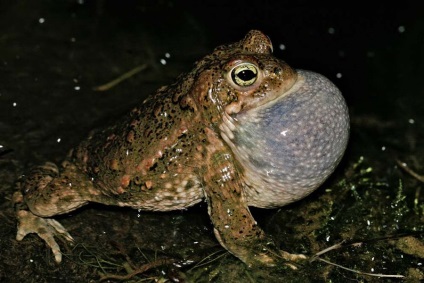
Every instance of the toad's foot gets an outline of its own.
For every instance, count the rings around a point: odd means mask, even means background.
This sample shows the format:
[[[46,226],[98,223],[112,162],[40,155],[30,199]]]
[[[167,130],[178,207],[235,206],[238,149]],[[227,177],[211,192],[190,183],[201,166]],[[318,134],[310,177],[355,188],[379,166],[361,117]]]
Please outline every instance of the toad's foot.
[[[54,238],[55,237],[62,237],[71,242],[74,240],[71,236],[61,224],[55,220],[41,217],[35,215],[28,211],[24,210],[18,210],[17,213],[17,217],[19,222],[18,226],[18,230],[16,238],[20,242],[27,234],[34,233],[38,234],[38,236],[42,238],[51,249],[54,255],[56,262],[60,263],[62,259],[62,254],[59,246]]]
[[[247,262],[252,261],[252,259],[256,260],[255,264],[248,264],[249,266],[253,266],[257,264],[264,265],[272,267],[282,264],[294,270],[298,269],[298,266],[305,262],[309,258],[303,254],[292,254],[282,250],[276,248],[272,241],[268,241],[267,244],[259,244],[256,246],[262,246],[262,252],[258,254],[253,257],[250,254],[248,257],[249,260]]]
[[[291,254],[284,251],[275,251],[277,252],[266,251],[268,252],[256,254],[252,257],[251,256],[248,260],[244,260],[249,267],[264,265],[270,267],[274,267],[280,264],[286,265],[288,267],[294,270],[297,270],[299,265],[303,262],[308,259],[306,255],[300,254]]]
[[[306,255],[302,254],[291,254],[287,252],[283,251],[280,251],[279,253],[284,260],[287,261],[285,264],[286,265],[292,269],[294,270],[298,269],[296,263],[302,262],[308,259],[308,258]]]
[[[288,261],[295,262],[303,261],[304,260],[308,259],[308,257],[306,255],[302,254],[292,254],[284,251],[280,251],[280,253],[283,258],[284,259]]]

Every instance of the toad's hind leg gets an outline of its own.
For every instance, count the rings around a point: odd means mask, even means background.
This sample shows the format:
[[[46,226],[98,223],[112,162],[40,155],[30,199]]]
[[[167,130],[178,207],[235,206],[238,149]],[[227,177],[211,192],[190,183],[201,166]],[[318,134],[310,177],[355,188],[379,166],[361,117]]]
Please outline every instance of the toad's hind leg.
[[[52,163],[47,163],[42,166],[37,167],[33,169],[23,182],[18,183],[19,189],[14,195],[13,199],[16,210],[16,215],[19,222],[17,236],[17,240],[22,240],[28,233],[37,233],[45,242],[51,248],[57,262],[62,261],[62,254],[58,245],[54,237],[59,236],[64,238],[69,241],[73,240],[71,236],[61,224],[55,220],[43,217],[48,217],[69,212],[74,210],[86,204],[90,199],[90,192],[94,191],[91,183],[75,166],[70,164],[64,167],[64,170],[60,174],[56,165]]]

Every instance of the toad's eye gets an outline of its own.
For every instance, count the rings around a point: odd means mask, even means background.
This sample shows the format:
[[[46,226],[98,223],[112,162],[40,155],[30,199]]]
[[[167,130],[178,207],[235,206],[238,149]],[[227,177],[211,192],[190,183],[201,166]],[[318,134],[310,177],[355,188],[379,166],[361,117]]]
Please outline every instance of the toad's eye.
[[[243,63],[234,67],[231,71],[231,78],[234,83],[239,86],[244,87],[250,86],[254,84],[258,77],[258,70],[256,66],[250,63]]]

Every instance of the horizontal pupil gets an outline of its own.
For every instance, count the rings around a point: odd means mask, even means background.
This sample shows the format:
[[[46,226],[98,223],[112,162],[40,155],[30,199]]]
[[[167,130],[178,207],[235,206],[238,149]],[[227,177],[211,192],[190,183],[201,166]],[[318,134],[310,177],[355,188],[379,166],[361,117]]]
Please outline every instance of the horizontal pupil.
[[[256,75],[253,71],[249,70],[244,70],[237,73],[237,75],[240,79],[244,81],[248,81],[256,77]]]

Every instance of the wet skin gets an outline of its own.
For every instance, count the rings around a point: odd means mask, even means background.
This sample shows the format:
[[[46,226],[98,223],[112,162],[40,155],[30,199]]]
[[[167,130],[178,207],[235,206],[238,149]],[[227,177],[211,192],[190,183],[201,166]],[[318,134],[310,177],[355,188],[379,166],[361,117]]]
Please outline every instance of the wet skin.
[[[107,128],[95,131],[68,155],[60,167],[51,163],[35,168],[20,182],[19,191],[13,196],[19,221],[17,239],[21,240],[27,233],[37,233],[51,247],[57,262],[61,261],[62,255],[54,237],[60,236],[73,240],[62,225],[50,217],[72,211],[90,202],[154,211],[165,211],[183,209],[206,199],[216,238],[227,250],[250,266],[260,264],[273,265],[282,257],[286,259],[300,258],[277,250],[250,214],[249,206],[268,208],[279,207],[305,197],[318,187],[333,172],[343,155],[349,135],[349,119],[345,102],[338,89],[327,78],[312,72],[294,69],[272,55],[272,45],[268,37],[258,31],[250,31],[241,42],[217,47],[213,53],[196,62],[192,71],[179,77],[174,84],[161,88],[119,121]]]

